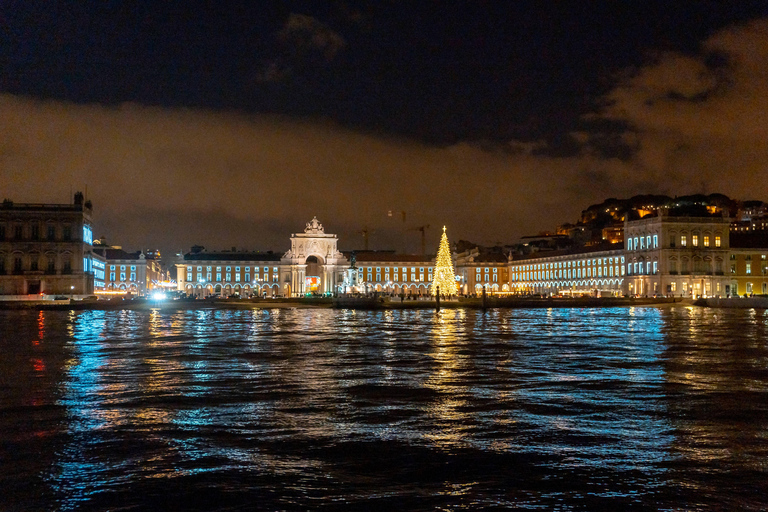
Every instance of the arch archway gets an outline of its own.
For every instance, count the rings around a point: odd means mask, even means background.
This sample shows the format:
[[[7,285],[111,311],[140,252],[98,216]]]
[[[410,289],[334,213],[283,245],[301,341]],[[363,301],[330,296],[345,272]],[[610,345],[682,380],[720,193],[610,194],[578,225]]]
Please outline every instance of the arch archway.
[[[304,288],[306,294],[321,294],[324,289],[324,259],[320,256],[312,254],[305,259]]]

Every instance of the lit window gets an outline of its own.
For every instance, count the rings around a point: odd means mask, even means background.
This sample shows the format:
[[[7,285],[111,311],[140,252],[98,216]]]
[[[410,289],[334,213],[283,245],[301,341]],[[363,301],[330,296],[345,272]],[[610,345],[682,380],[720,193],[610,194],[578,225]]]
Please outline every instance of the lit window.
[[[92,244],[93,242],[92,231],[90,227],[84,224],[83,229],[83,242],[88,244]],[[35,240],[38,236],[35,236],[34,229],[37,226],[33,226],[33,237]]]
[[[746,274],[751,274],[751,264],[752,263],[748,262],[746,264]]]
[[[718,234],[718,236],[715,236],[715,245],[716,247],[720,247],[721,245],[721,238]]]
[[[696,234],[692,235],[692,246],[697,247],[698,245],[698,235],[694,235]]]
[[[653,274],[656,274],[658,270],[658,262],[654,261],[653,264]]]
[[[653,247],[656,248],[658,247],[658,236],[659,235],[655,234],[653,236]]]
[[[680,239],[680,243],[682,247],[688,246],[687,245],[687,236],[685,235],[681,235]]]
[[[705,235],[703,238],[703,246],[705,247],[709,247],[710,243],[710,239],[708,235]]]

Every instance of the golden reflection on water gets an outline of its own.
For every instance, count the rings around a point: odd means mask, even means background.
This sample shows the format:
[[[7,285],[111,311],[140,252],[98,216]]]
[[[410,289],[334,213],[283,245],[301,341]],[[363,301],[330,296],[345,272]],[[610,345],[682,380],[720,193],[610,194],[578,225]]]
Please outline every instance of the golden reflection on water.
[[[462,309],[444,309],[436,312],[430,335],[432,348],[428,355],[437,363],[424,385],[440,393],[440,398],[429,409],[430,416],[434,419],[435,429],[424,434],[425,438],[438,445],[446,447],[459,445],[467,441],[467,435],[461,427],[469,422],[469,414],[460,408],[467,406],[467,398],[471,393],[469,388],[461,384],[461,372],[466,371],[469,362],[466,354],[461,354],[460,351],[464,337],[461,329],[466,318],[466,311]]]

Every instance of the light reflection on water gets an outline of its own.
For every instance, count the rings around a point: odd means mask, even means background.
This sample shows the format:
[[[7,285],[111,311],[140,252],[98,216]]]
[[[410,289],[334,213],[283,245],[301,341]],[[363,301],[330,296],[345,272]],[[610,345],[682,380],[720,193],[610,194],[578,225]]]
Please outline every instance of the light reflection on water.
[[[2,485],[10,491],[0,509],[100,509],[117,507],[210,509],[217,508],[250,509],[255,497],[266,510],[345,507],[430,509],[466,507],[568,508],[762,508],[768,486],[768,316],[764,311],[676,308],[394,311],[316,310],[175,310],[51,312],[2,312],[1,425],[8,457],[1,458]]]

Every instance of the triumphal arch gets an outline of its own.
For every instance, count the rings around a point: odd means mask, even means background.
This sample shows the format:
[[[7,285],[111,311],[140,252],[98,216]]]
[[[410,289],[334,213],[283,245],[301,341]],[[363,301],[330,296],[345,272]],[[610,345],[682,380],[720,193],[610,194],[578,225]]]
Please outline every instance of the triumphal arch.
[[[336,234],[326,234],[322,225],[315,216],[311,221],[307,223],[303,233],[293,233],[291,239],[291,249],[284,254],[281,260],[281,266],[285,274],[281,280],[285,285],[284,295],[289,296],[303,296],[310,293],[320,295],[333,294],[339,282],[341,273],[348,262],[342,253],[337,250],[338,239]]]

